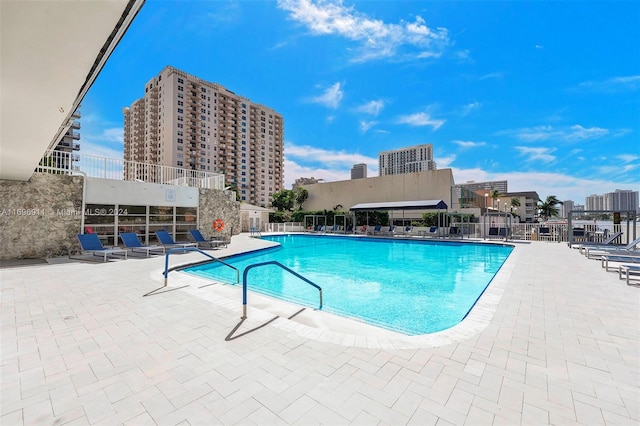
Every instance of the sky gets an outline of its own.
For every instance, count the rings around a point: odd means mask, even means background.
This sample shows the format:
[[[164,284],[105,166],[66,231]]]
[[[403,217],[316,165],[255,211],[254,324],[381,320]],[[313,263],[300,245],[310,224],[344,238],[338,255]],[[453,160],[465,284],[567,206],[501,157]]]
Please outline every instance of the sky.
[[[550,195],[584,205],[586,196],[621,190],[640,190],[640,1],[340,1],[336,0],[210,1],[147,0],[81,104],[81,154],[123,158],[123,109],[144,95],[144,85],[168,64],[282,113],[285,122],[284,167],[286,190],[300,176],[334,181],[349,179],[353,164],[367,163],[369,177],[378,176],[378,152],[431,143],[438,169],[451,168],[456,183],[508,180],[508,192],[535,191],[543,199]]]

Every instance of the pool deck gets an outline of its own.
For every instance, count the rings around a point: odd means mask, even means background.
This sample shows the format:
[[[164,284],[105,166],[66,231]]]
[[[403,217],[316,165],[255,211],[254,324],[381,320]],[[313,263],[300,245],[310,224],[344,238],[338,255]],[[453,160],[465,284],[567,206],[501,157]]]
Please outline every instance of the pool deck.
[[[438,334],[410,337],[250,294],[247,320],[241,320],[242,307],[239,287],[216,284],[178,272],[170,273],[167,288],[163,288],[164,257],[97,263],[55,258],[46,263],[5,263],[0,270],[1,381],[0,424],[182,425],[241,424],[253,425],[376,424],[454,425],[523,424],[527,425],[616,424],[627,425],[640,423],[640,285],[626,285],[615,272],[606,272],[597,260],[589,260],[565,244],[546,242],[514,242],[515,249],[477,306],[462,324]],[[241,234],[227,248],[208,252],[217,257],[258,248],[269,243]],[[199,253],[171,255],[171,266],[202,260]]]

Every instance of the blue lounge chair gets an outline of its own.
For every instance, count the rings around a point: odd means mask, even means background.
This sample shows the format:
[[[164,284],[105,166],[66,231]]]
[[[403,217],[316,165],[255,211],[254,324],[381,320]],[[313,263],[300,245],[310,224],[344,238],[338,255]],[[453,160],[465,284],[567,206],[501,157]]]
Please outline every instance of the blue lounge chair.
[[[217,249],[222,246],[226,247],[226,241],[219,239],[211,239],[209,240],[205,239],[200,230],[196,229],[190,229],[189,231],[192,238],[197,244],[200,247],[207,247]]]
[[[376,235],[376,234],[381,232],[381,225],[375,225],[372,231],[370,231],[366,232],[370,235]]]
[[[393,236],[395,232],[395,226],[389,226],[389,227],[387,230],[383,231],[381,231],[382,234],[388,236]]]
[[[123,256],[126,260],[128,256],[128,252],[126,249],[112,248],[108,248],[104,247],[99,239],[97,234],[78,234],[77,237],[79,241],[84,252],[90,252],[96,256],[103,256],[103,261],[106,262],[107,261],[107,257],[111,255],[116,256]]]
[[[439,228],[436,226],[431,226],[428,231],[427,230],[424,234],[425,237],[434,237],[439,236]]]
[[[183,248],[188,247],[197,247],[198,245],[197,243],[175,242],[169,233],[165,230],[160,230],[155,232],[156,235],[160,243],[164,246],[168,248],[175,248],[179,247]]]
[[[333,233],[340,232],[340,225],[336,224],[335,224],[326,232]]]
[[[151,254],[165,254],[165,247],[157,245],[152,246],[144,245],[141,241],[136,233],[132,232],[130,233],[120,233],[120,237],[125,247],[130,249],[132,253],[133,252],[145,252],[147,257],[150,257]]]

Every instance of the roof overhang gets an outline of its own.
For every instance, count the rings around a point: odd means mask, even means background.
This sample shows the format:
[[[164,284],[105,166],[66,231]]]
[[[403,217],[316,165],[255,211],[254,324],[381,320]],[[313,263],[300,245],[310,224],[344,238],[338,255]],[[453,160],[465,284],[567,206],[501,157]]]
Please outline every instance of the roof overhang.
[[[28,1],[4,0],[0,3],[0,89],[1,95],[0,158],[0,179],[25,181],[29,179],[46,149],[55,147],[72,123],[72,116],[114,49],[143,5],[145,0],[61,1]]]
[[[362,203],[354,205],[349,209],[352,211],[366,211],[389,210],[445,210],[448,208],[446,204],[443,200],[419,200],[417,201],[382,202],[372,203]]]

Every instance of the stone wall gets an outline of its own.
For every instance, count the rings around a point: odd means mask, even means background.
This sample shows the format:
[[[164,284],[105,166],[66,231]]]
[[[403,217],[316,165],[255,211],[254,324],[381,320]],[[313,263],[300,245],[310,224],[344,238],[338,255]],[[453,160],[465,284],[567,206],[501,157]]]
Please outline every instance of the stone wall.
[[[241,232],[240,217],[240,202],[236,201],[231,201],[227,192],[219,190],[207,189],[199,189],[199,214],[198,216],[199,228],[204,236],[208,239],[214,237],[223,237],[228,243],[232,235],[236,235]],[[219,219],[224,222],[224,228],[220,231],[214,231],[213,222]]]
[[[81,232],[83,209],[83,177],[40,173],[35,173],[28,182],[0,180],[0,259],[48,258],[82,253],[76,235]],[[230,241],[232,235],[240,233],[240,202],[231,201],[228,194],[221,190],[200,189],[193,192],[194,188],[170,186],[171,190],[176,192],[175,201],[186,205],[188,200],[182,200],[183,193],[192,196],[195,205],[199,205],[199,228],[206,238],[221,236]],[[118,204],[132,197],[141,205],[158,204],[157,197],[149,197],[149,188],[135,182],[125,182],[131,185],[121,188],[118,182],[88,179],[86,193],[98,192],[95,202],[99,201],[108,204]],[[220,218],[224,223],[224,229],[220,231],[213,230],[213,222]],[[120,189],[112,193],[105,189],[105,185],[115,185]],[[167,185],[159,185],[159,191],[165,194]]]
[[[45,258],[77,253],[81,250],[76,236],[81,230],[83,189],[83,177],[40,173],[35,173],[27,182],[0,180],[0,259]]]

